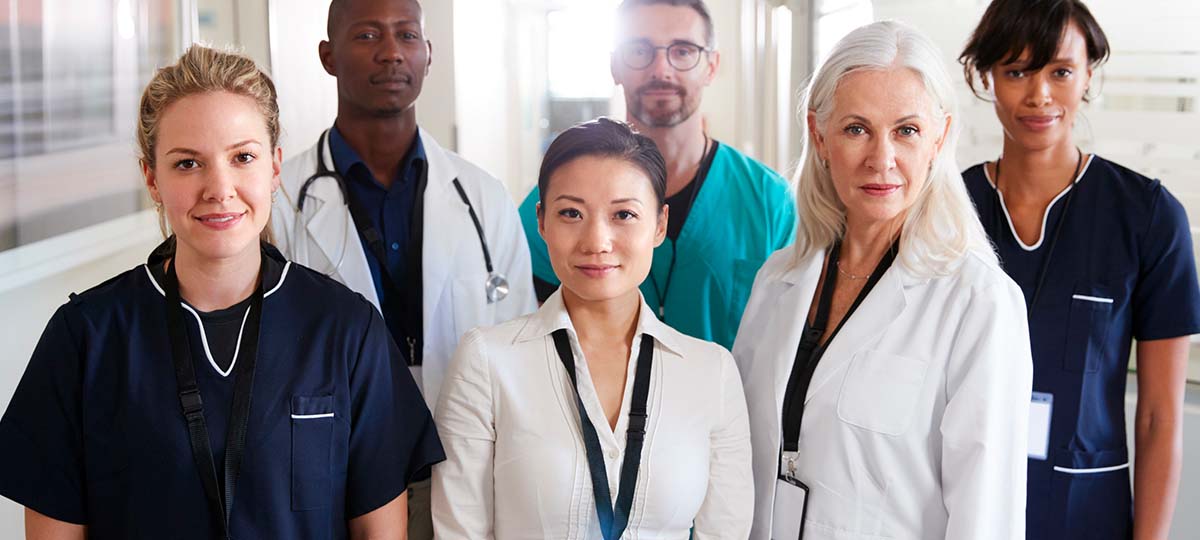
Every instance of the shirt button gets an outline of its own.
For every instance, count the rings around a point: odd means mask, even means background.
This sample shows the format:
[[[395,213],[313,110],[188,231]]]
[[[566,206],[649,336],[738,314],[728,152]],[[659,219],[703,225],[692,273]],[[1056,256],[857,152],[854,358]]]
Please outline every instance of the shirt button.
[[[619,453],[615,450],[610,450],[608,453],[608,458],[612,460],[618,459],[617,458]]]
[[[397,242],[393,242],[391,245],[391,249],[394,251],[398,251],[400,247],[398,243]]]

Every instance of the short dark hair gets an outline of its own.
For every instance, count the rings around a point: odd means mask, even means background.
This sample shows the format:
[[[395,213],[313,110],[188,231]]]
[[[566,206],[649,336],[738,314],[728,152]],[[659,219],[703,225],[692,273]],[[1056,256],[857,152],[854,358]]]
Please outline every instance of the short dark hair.
[[[638,133],[625,123],[602,117],[598,119],[573,126],[557,136],[547,149],[540,168],[538,177],[539,201],[544,206],[546,196],[553,173],[568,163],[582,157],[609,157],[623,160],[639,168],[646,176],[655,195],[655,200],[660,211],[665,202],[666,181],[667,175],[665,161],[652,139]]]
[[[619,6],[617,11],[619,15],[625,15],[630,11],[637,7],[657,5],[666,5],[680,7],[688,7],[699,13],[704,25],[706,42],[704,47],[715,48],[715,30],[713,20],[709,10],[703,0],[624,0]]]
[[[1103,31],[1085,4],[1079,0],[994,0],[988,7],[959,58],[968,84],[977,97],[983,97],[977,84],[982,84],[982,75],[997,65],[1016,61],[1024,51],[1029,50],[1028,70],[1039,70],[1053,59],[1063,35],[1072,23],[1078,25],[1084,37],[1090,66],[1094,68],[1106,61],[1110,53],[1108,41]]]
[[[347,0],[331,0],[327,16],[327,39],[332,41],[334,36],[335,30],[340,23],[340,19],[344,10]],[[420,0],[410,0],[419,7],[420,7]]]

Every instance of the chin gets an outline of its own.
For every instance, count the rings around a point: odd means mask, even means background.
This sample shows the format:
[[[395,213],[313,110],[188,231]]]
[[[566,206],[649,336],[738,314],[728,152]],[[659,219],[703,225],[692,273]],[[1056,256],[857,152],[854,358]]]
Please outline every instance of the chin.
[[[583,300],[591,302],[613,300],[637,291],[637,284],[620,283],[610,279],[601,281],[587,279],[589,280],[574,280],[563,283],[563,287],[569,290],[577,297]]]
[[[209,232],[202,232],[198,234],[192,234],[186,238],[180,237],[179,242],[186,245],[202,258],[212,260],[232,258],[243,254],[247,251],[256,248],[259,242],[259,234],[252,235],[241,233],[235,233],[231,234],[225,233],[214,234]]]

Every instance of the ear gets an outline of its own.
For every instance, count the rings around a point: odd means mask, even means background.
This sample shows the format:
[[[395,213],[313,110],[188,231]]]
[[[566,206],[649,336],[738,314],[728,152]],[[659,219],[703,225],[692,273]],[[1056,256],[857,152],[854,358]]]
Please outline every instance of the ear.
[[[280,189],[281,183],[282,150],[281,147],[276,147],[273,153],[272,160],[272,169],[273,173],[272,182],[272,191]]]
[[[669,219],[669,204],[663,204],[660,215],[656,224],[655,239],[654,246],[657,247],[661,245],[665,241]]]
[[[709,61],[705,63],[708,71],[706,76],[705,85],[706,86],[710,85],[716,77],[720,64],[720,51],[714,50],[708,54]]]
[[[425,75],[429,74],[432,63],[433,55],[433,48],[431,40],[427,39],[425,43],[427,48],[427,62],[425,68]]]
[[[537,220],[538,230],[539,234],[544,238],[545,234],[544,211],[544,208],[541,202],[537,202],[535,208],[535,212]]]
[[[318,50],[319,58],[323,67],[327,74],[336,77],[336,65],[333,56],[333,46],[328,40],[322,40],[318,46]]]
[[[936,149],[938,154],[940,154],[945,143],[948,138],[951,129],[953,125],[953,116],[949,113],[945,113],[945,120],[942,133],[936,143]]]
[[[620,86],[622,83],[619,75],[620,71],[620,61],[618,57],[618,52],[615,51],[610,54],[610,74],[613,80],[614,86]]]
[[[143,160],[139,160],[144,180],[151,198],[156,203],[162,204],[162,198],[158,190],[157,179],[154,170]]]
[[[826,156],[827,152],[823,136],[818,127],[817,123],[817,119],[814,111],[808,110],[806,117],[806,123],[810,138],[814,143],[817,150],[819,161],[825,161],[829,159]]]

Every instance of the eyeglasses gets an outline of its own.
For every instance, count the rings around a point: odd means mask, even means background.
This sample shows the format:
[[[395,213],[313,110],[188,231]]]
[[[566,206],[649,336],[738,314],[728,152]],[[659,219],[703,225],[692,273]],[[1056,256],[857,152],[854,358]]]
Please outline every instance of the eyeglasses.
[[[636,41],[619,46],[618,53],[623,63],[630,68],[636,70],[646,69],[653,64],[659,50],[665,50],[668,63],[675,69],[681,71],[687,71],[693,69],[699,64],[702,53],[710,53],[712,50],[690,42],[675,42],[668,46],[654,46],[646,42]]]

